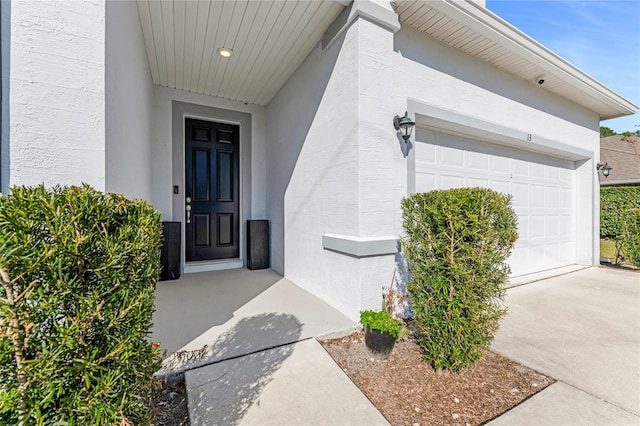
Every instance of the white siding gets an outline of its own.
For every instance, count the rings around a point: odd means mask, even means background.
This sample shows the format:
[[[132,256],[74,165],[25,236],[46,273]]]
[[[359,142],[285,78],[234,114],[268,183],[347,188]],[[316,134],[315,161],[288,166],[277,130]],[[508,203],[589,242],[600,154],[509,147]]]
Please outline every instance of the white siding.
[[[36,185],[42,183],[47,185],[88,183],[100,190],[105,190],[105,1],[96,0],[84,2],[55,1],[39,2],[24,1],[2,2],[3,14],[10,13],[9,60],[9,92],[4,94],[8,97],[9,143],[10,185]]]

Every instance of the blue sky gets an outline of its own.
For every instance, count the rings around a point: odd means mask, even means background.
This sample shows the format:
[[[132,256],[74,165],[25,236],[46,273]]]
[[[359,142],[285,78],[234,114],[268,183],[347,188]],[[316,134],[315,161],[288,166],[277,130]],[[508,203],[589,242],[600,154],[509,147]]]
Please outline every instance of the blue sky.
[[[487,8],[582,70],[640,107],[640,0],[590,0],[586,1],[570,0],[549,0],[545,1],[515,0],[487,0]],[[609,127],[618,132],[640,130],[640,113],[633,116],[604,121],[600,124]]]

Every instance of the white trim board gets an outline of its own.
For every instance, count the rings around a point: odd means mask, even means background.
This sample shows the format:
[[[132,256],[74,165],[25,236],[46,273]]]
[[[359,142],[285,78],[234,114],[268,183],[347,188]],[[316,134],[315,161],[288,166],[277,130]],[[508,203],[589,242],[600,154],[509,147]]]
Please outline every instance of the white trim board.
[[[390,255],[394,254],[398,252],[398,238],[394,236],[376,237],[361,237],[332,234],[325,234],[321,237],[324,250],[329,250],[358,258],[366,257]]]

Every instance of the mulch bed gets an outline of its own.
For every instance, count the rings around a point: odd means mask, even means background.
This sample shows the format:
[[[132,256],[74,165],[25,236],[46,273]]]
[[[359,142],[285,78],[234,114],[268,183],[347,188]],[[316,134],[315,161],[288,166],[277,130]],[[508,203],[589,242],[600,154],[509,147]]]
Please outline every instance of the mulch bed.
[[[165,384],[158,384],[158,388],[152,391],[149,400],[149,405],[153,412],[154,416],[150,426],[186,426],[190,425],[187,405],[186,390],[183,382],[171,385]]]
[[[484,352],[483,358],[474,366],[457,373],[442,371],[437,372],[423,360],[420,349],[409,336],[397,342],[390,357],[386,360],[375,359],[364,345],[364,333],[360,332],[345,337],[320,342],[336,362],[387,419],[392,425],[479,425],[487,422],[522,402],[554,382],[555,380],[488,350]]]

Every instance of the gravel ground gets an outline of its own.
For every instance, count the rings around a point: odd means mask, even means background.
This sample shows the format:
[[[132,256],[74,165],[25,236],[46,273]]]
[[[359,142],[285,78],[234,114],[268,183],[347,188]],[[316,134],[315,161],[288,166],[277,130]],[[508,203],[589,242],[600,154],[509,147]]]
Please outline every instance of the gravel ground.
[[[420,349],[409,336],[397,342],[389,359],[380,361],[372,357],[364,343],[364,333],[360,332],[343,338],[320,342],[337,363],[386,418],[392,425],[476,425],[485,423],[517,405],[554,382],[555,380],[488,350],[484,352],[483,358],[474,366],[457,373],[442,371],[437,372],[422,359]]]

